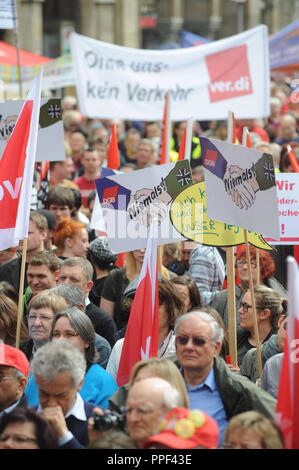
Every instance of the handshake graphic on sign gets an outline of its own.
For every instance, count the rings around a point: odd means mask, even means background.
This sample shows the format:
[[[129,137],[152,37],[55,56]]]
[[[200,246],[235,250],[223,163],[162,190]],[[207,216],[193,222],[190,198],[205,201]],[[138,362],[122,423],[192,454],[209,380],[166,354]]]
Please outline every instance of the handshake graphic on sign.
[[[236,165],[227,166],[223,179],[223,180],[227,194],[231,197],[233,202],[241,209],[247,209],[253,205],[256,195],[255,193],[260,189],[259,185],[256,178],[254,166],[253,164],[251,168],[244,170]]]

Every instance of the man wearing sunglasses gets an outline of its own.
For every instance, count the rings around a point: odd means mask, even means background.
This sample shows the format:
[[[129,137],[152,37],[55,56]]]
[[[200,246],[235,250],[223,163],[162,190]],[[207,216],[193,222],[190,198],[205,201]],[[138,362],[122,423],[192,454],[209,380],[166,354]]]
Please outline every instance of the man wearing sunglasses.
[[[185,382],[190,402],[190,409],[201,409],[217,421],[220,431],[219,446],[223,439],[224,431],[230,418],[235,415],[245,411],[254,410],[259,411],[267,417],[273,418],[277,401],[246,378],[230,370],[223,359],[218,355],[221,349],[224,333],[222,328],[214,318],[208,314],[195,310],[180,316],[177,320],[175,326],[177,359]]]

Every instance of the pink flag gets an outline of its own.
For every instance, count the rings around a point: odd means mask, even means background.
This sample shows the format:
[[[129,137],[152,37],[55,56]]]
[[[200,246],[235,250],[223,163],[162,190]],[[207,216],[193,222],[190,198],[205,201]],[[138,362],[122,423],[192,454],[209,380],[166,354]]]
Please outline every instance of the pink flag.
[[[296,260],[292,257],[287,257],[287,263],[288,285],[288,320],[283,359],[278,392],[275,420],[284,435],[285,448],[290,449],[299,449],[299,410],[297,402],[297,398],[299,393],[299,297],[299,269]]]
[[[157,238],[152,236],[155,225],[153,221],[147,244],[146,251],[135,297],[133,302],[124,340],[116,381],[119,387],[129,382],[130,374],[132,368],[137,361],[151,357],[158,357],[159,315],[158,285],[157,266]]]
[[[107,168],[114,170],[118,170],[120,166],[120,159],[119,154],[118,145],[115,127],[115,126],[114,122],[111,127],[111,137],[108,151],[107,156]]]
[[[28,237],[29,216],[36,148],[39,119],[42,69],[41,68],[29,91],[22,109],[10,138],[6,146],[0,162],[0,250],[19,245],[20,240]]]

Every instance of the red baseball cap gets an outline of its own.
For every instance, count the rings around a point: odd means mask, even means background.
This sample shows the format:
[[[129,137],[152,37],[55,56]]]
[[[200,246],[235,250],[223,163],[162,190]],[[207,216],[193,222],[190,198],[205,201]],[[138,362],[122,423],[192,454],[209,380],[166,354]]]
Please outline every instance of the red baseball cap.
[[[0,365],[2,365],[16,368],[18,370],[27,378],[29,372],[30,366],[27,358],[24,353],[20,350],[16,348],[6,344],[0,342]]]
[[[161,432],[149,438],[143,448],[145,449],[156,443],[158,443],[174,449],[190,449],[200,447],[211,449],[217,448],[219,439],[219,428],[217,422],[211,417],[201,410],[190,410],[186,408],[179,407],[169,411],[161,423]]]

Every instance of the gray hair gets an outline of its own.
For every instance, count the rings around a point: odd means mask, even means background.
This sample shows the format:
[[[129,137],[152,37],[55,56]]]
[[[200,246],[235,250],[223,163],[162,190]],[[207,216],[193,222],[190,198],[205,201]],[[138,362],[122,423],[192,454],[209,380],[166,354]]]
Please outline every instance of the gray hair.
[[[69,372],[72,378],[74,388],[76,388],[84,378],[86,370],[86,362],[84,356],[79,349],[74,346],[69,342],[65,340],[60,340],[58,341],[50,342],[39,348],[34,355],[31,365],[32,374],[43,377],[46,381],[51,381],[55,380],[59,373]]]
[[[79,287],[72,284],[68,284],[60,283],[50,289],[49,290],[57,295],[63,297],[70,306],[76,306],[83,305],[83,308],[85,312],[85,295],[84,293]]]
[[[64,260],[60,268],[60,269],[64,266],[74,267],[75,266],[80,266],[82,269],[85,277],[87,281],[91,281],[93,277],[93,267],[90,261],[89,262],[86,258],[80,257],[72,257]]]
[[[182,322],[190,318],[194,317],[199,319],[209,324],[211,329],[211,340],[213,343],[222,342],[224,337],[224,332],[222,327],[212,316],[207,313],[203,312],[199,310],[194,310],[184,314],[178,317],[176,321],[174,329],[175,335],[177,335],[178,329]]]
[[[76,332],[84,342],[89,344],[88,348],[86,348],[86,352],[85,356],[87,364],[87,366],[98,361],[99,357],[98,353],[95,346],[95,332],[94,327],[89,317],[77,307],[75,306],[63,310],[58,313],[55,317],[52,328],[51,337],[52,338],[56,323],[62,317],[66,317],[69,321]]]
[[[170,410],[171,409],[178,407],[184,407],[183,398],[177,389],[169,383],[168,384],[163,390],[162,397],[162,402],[165,407]]]

